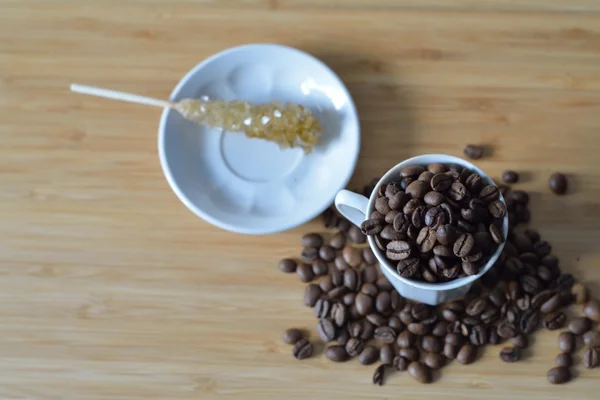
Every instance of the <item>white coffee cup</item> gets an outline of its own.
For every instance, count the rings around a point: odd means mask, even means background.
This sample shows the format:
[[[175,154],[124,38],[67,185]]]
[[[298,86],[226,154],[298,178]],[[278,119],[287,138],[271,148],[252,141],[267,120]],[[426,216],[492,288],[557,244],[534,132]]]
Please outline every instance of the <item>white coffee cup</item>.
[[[373,236],[368,236],[368,242],[378,260],[383,273],[395,288],[403,297],[431,305],[435,305],[464,296],[474,282],[486,273],[498,259],[504,247],[504,243],[500,244],[484,266],[480,270],[478,274],[457,279],[449,282],[439,283],[430,283],[403,278],[396,272],[396,263],[389,261],[376,245]],[[335,198],[335,204],[338,211],[355,225],[359,226],[375,208],[375,203],[379,187],[392,181],[398,181],[400,170],[409,165],[420,165],[425,166],[432,163],[455,164],[469,169],[479,174],[487,184],[494,184],[490,177],[470,162],[456,157],[440,154],[427,154],[411,158],[400,163],[389,170],[378,182],[369,199],[359,194],[346,190],[339,191]],[[502,227],[503,234],[506,239],[508,232],[508,217],[505,216]],[[504,202],[503,194],[500,194],[500,200]]]

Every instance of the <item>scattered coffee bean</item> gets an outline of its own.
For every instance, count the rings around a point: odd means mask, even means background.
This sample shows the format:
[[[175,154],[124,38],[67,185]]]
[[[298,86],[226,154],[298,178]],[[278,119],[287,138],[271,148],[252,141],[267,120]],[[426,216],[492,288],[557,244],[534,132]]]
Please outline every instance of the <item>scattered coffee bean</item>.
[[[571,376],[570,372],[568,368],[559,366],[553,368],[548,371],[547,376],[548,381],[552,384],[562,384],[567,382],[570,380]]]
[[[585,304],[584,311],[585,315],[591,320],[597,323],[600,323],[600,304],[596,301],[589,301]]]
[[[504,347],[500,352],[500,357],[502,361],[507,362],[515,362],[520,360],[521,355],[521,351],[519,348],[513,347]]]
[[[313,352],[313,345],[307,339],[301,339],[295,343],[292,352],[294,357],[298,359],[305,359],[311,356]]]
[[[308,306],[309,307],[314,307],[317,302],[323,293],[321,287],[315,284],[308,284],[305,290],[304,301],[304,305]]]
[[[357,244],[361,244],[366,242],[366,236],[362,233],[360,228],[356,226],[352,225],[349,229],[347,238],[352,242]]]
[[[562,195],[566,193],[568,184],[567,183],[567,178],[563,173],[556,172],[551,175],[548,181],[548,184],[551,191],[558,195]]]
[[[328,272],[328,265],[325,261],[321,259],[318,259],[313,261],[312,266],[313,274],[316,276],[322,276],[327,274]]]
[[[394,351],[392,346],[390,345],[386,345],[382,347],[381,347],[379,355],[380,355],[380,362],[385,365],[392,365],[394,357]]]
[[[457,345],[454,345],[449,343],[445,343],[443,351],[444,356],[448,359],[452,360],[455,359],[458,353],[459,349]]]
[[[528,346],[528,340],[526,335],[522,334],[518,334],[518,335],[510,339],[511,343],[515,348],[524,349]]]
[[[304,235],[302,238],[302,246],[305,247],[320,248],[323,244],[323,238],[320,234],[316,233],[311,233]]]
[[[396,370],[401,371],[405,371],[407,368],[410,362],[405,358],[401,356],[395,356],[393,360],[392,364]]]
[[[587,348],[584,353],[583,359],[583,363],[585,367],[589,369],[594,368],[598,365],[599,361],[599,357],[598,350],[594,348]]]
[[[466,364],[464,365],[474,362],[477,356],[477,351],[476,347],[475,347],[470,344],[466,344],[461,347],[461,348],[456,356],[456,359],[462,364]]]
[[[373,346],[366,346],[362,351],[359,356],[358,358],[360,363],[364,365],[370,365],[374,363],[379,360],[379,352],[380,352],[378,348]]]
[[[484,154],[484,147],[480,145],[478,145],[468,144],[464,149],[464,153],[468,158],[477,160],[478,159],[482,158]]]
[[[517,183],[519,179],[519,174],[516,172],[511,170],[508,170],[504,171],[502,176],[502,180],[507,183]]]
[[[558,338],[558,346],[561,351],[568,353],[572,353],[575,349],[575,336],[570,332],[561,332]]]
[[[587,331],[583,336],[583,340],[585,345],[590,347],[594,347],[595,348],[600,347],[600,332],[596,331]]]
[[[421,347],[425,352],[440,353],[443,349],[443,343],[441,339],[435,336],[429,335],[427,335],[422,338],[421,343]]]
[[[443,367],[445,363],[445,359],[444,355],[437,353],[427,353],[424,358],[423,361],[425,365],[433,370],[435,370],[439,369]]]
[[[301,281],[306,283],[312,281],[314,278],[314,273],[310,264],[303,263],[298,266],[297,267],[296,271],[297,275],[300,280]]]
[[[429,368],[423,364],[417,361],[414,361],[409,364],[407,369],[410,375],[416,380],[422,383],[430,383],[432,379],[431,372]]]
[[[363,351],[364,347],[364,342],[359,338],[355,338],[353,337],[349,339],[345,345],[345,349],[349,356],[351,357],[355,357],[357,356]]]
[[[373,384],[376,384],[380,386],[383,384],[384,379],[385,365],[381,364],[383,365],[378,366],[375,371],[372,380]]]
[[[399,349],[398,354],[399,355],[405,358],[410,361],[418,361],[420,357],[420,353],[418,349],[416,347],[413,347],[409,348],[405,348]]]
[[[556,365],[560,367],[570,367],[572,364],[572,358],[570,354],[568,353],[561,353],[556,357],[555,361]]]
[[[342,362],[346,361],[350,358],[344,347],[340,345],[334,345],[329,347],[328,347],[326,351],[326,357],[332,361],[335,362]]]
[[[297,264],[297,262],[291,259],[282,259],[279,263],[279,268],[282,272],[287,273],[291,273],[296,272]]]
[[[289,344],[294,344],[303,338],[303,334],[302,333],[299,329],[291,328],[284,332],[283,339],[284,343]]]
[[[317,326],[317,330],[320,338],[326,343],[331,341],[336,338],[336,328],[332,320],[328,318],[321,318]]]
[[[577,336],[582,335],[590,330],[592,326],[592,322],[589,318],[585,317],[581,317],[573,320],[569,323],[568,328],[570,332]]]
[[[566,321],[566,315],[562,312],[555,312],[548,314],[544,317],[543,322],[544,327],[549,330],[554,330],[559,329],[563,327]]]

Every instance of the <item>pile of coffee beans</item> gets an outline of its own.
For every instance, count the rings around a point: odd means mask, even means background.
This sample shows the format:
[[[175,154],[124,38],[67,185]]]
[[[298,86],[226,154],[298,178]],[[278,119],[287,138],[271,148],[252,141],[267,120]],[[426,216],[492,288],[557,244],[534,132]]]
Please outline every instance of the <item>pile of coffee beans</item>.
[[[547,372],[547,381],[557,384],[569,381],[578,337],[582,337],[587,348],[583,356],[583,365],[592,369],[599,364],[600,333],[594,325],[600,322],[600,305],[589,298],[589,291],[570,274],[561,272],[558,258],[552,254],[551,245],[533,228],[522,229],[520,225],[530,221],[528,193],[500,185],[499,189],[504,195],[511,228],[503,252],[496,263],[472,288],[465,298],[434,307],[406,300],[397,293],[377,268],[377,260],[373,252],[365,243],[366,239],[361,230],[329,208],[322,216],[327,233],[308,233],[302,239],[302,250],[299,259],[282,259],[278,266],[285,273],[296,273],[300,281],[307,283],[304,295],[304,304],[313,309],[317,322],[318,339],[326,344],[325,356],[333,362],[345,362],[355,357],[363,366],[377,363],[372,382],[380,386],[393,371],[407,371],[417,382],[428,383],[433,379],[432,371],[440,369],[454,360],[463,365],[475,362],[482,346],[504,344],[498,356],[503,362],[515,363],[523,358],[523,350],[529,346],[529,336],[539,329],[556,330],[567,329],[559,334],[558,345],[561,352],[556,358],[556,365]],[[300,360],[314,355],[313,345],[300,330],[290,329],[284,333],[284,343],[293,344],[292,354]],[[569,320],[564,309],[573,303],[581,305],[584,317]],[[363,194],[370,196],[378,179],[363,188]],[[408,190],[408,182],[393,195]],[[412,172],[406,176],[419,178],[422,173]],[[436,172],[445,174],[448,170],[442,166]],[[488,208],[488,219],[495,218]],[[381,194],[389,201],[386,190]],[[421,251],[415,246],[413,251]]]
[[[491,182],[486,182],[479,174],[456,165],[444,165],[435,163],[426,166],[410,165],[401,170],[398,180],[380,185],[375,203],[375,209],[361,226],[362,233],[372,236],[378,248],[390,262],[396,265],[397,271],[401,277],[433,283],[444,282],[479,273],[490,257],[505,240],[502,229],[508,206],[500,199],[498,187]]]

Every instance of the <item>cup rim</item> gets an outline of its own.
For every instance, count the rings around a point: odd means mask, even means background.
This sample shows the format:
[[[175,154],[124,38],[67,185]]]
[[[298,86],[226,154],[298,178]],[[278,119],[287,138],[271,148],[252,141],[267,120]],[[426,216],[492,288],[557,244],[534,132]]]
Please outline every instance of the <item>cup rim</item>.
[[[497,261],[505,246],[508,234],[508,215],[505,215],[503,219],[502,231],[505,239],[503,243],[499,244],[497,249],[490,257],[484,266],[477,274],[441,283],[433,283],[417,281],[401,277],[375,243],[373,236],[367,236],[368,242],[372,250],[378,259],[381,268],[386,268],[397,279],[406,284],[420,289],[437,291],[452,290],[472,283],[482,277]],[[443,164],[456,164],[463,167],[467,167],[480,175],[486,182],[496,185],[496,183],[482,170],[472,163],[459,157],[443,154],[425,154],[413,157],[396,164],[385,173],[376,184],[368,202],[365,219],[369,216],[374,209],[375,202],[380,186],[384,183],[390,181],[399,169],[411,164],[421,165],[435,162],[439,162]],[[445,161],[420,161],[425,158],[430,159],[442,159]],[[499,193],[499,199],[506,204],[502,193]]]

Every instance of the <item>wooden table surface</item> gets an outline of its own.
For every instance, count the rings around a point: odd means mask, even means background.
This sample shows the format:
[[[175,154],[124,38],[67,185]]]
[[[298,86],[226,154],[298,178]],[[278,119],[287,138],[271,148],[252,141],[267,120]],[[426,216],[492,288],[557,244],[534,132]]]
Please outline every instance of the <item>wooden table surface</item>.
[[[498,360],[498,348],[488,348],[480,361],[470,366],[450,364],[433,385],[419,385],[405,373],[391,375],[383,388],[370,384],[374,367],[362,367],[356,360],[337,366],[321,355],[301,362],[294,359],[280,335],[288,327],[306,327],[317,338],[313,312],[302,305],[304,284],[276,269],[279,258],[299,255],[301,234],[321,228],[317,221],[285,233],[262,237],[242,236],[219,230],[193,216],[172,194],[159,167],[156,145],[158,110],[70,94],[66,87],[73,81],[166,98],[181,76],[206,57],[225,48],[249,42],[276,42],[306,50],[328,63],[347,84],[356,101],[362,125],[362,149],[352,186],[360,186],[406,157],[436,152],[460,155],[466,142],[493,145],[494,153],[477,164],[496,178],[508,167],[523,173],[521,188],[532,191],[533,224],[552,245],[563,266],[597,291],[600,287],[600,2],[593,0],[463,0],[447,1],[397,0],[279,0],[93,1],[3,0],[0,5],[0,219],[0,397],[10,399],[111,399],[312,398],[316,399],[383,398],[421,399],[444,395],[454,399],[598,399],[600,372],[576,367],[577,380],[560,387],[548,385],[545,375],[557,353],[555,332],[538,333],[529,358],[511,366]],[[570,174],[571,194],[560,198],[549,193],[545,180],[555,169]]]

